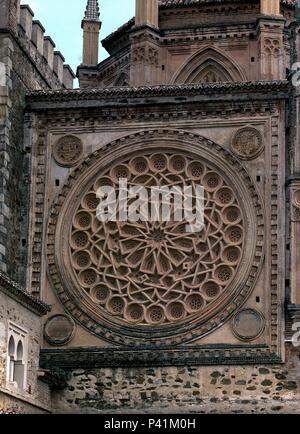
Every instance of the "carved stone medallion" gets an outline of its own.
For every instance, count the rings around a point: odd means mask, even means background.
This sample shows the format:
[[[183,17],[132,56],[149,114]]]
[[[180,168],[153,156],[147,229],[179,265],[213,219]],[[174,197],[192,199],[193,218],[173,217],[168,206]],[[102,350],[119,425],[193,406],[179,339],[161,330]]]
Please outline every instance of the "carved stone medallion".
[[[69,135],[62,138],[58,140],[54,146],[53,150],[53,154],[54,158],[59,165],[66,167],[70,167],[74,166],[79,162],[82,157],[83,150],[83,146],[81,140],[74,136]]]
[[[54,286],[66,308],[83,324],[93,332],[115,342],[121,342],[126,345],[151,343],[188,341],[207,333],[216,327],[234,312],[247,296],[255,283],[263,258],[264,219],[259,197],[246,171],[226,150],[199,136],[172,131],[163,133],[145,132],[120,140],[90,156],[88,164],[80,166],[66,185],[53,207],[48,234],[48,246],[49,272]],[[99,203],[96,193],[100,186],[113,186],[117,191],[119,178],[127,178],[129,185],[149,189],[153,186],[181,187],[203,185],[205,192],[204,229],[200,232],[190,233],[186,231],[186,222],[175,221],[172,212],[170,221],[140,221],[136,223],[117,221],[101,223],[95,214]]]
[[[47,341],[52,345],[64,345],[71,341],[74,335],[75,329],[75,324],[73,320],[69,317],[65,315],[56,315],[49,318],[45,325],[44,330],[44,335]]]
[[[247,127],[241,129],[235,133],[232,140],[231,149],[239,158],[244,159],[253,159],[257,157],[261,153],[263,149],[263,141],[261,133],[256,129],[252,127]]]
[[[238,339],[246,341],[250,341],[255,339],[259,337],[264,329],[265,325],[265,321],[261,313],[253,309],[245,309],[241,311],[234,317],[232,325],[233,331],[235,335]]]

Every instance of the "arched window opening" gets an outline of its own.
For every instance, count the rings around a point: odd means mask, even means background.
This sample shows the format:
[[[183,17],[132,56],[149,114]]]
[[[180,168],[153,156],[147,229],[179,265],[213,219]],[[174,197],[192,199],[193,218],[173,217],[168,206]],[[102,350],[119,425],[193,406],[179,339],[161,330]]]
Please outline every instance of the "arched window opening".
[[[9,340],[8,351],[8,355],[9,359],[8,362],[8,366],[9,374],[8,372],[9,382],[14,382],[15,366],[15,349],[16,351],[15,345],[15,341],[13,336],[11,336]]]
[[[26,378],[27,358],[26,351],[27,333],[22,329],[15,325],[11,324],[9,326],[9,335],[7,351],[7,380],[9,385],[19,389],[24,390],[26,386]]]
[[[18,388],[21,389],[24,387],[24,383],[25,365],[23,358],[24,354],[23,344],[20,340],[17,347],[17,359],[15,363],[14,382],[17,383]]]

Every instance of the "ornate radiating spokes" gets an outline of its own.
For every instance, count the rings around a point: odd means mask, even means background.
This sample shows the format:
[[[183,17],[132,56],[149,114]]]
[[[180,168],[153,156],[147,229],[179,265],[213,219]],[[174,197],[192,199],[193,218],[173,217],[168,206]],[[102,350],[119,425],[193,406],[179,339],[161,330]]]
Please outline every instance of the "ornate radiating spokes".
[[[244,236],[241,211],[232,188],[227,185],[221,175],[203,163],[179,155],[155,154],[148,156],[142,155],[112,168],[110,172],[100,177],[85,195],[75,215],[70,243],[72,261],[79,285],[89,294],[93,301],[108,313],[128,322],[152,325],[173,322],[198,313],[225,291],[232,279],[239,264]],[[95,193],[100,186],[111,184],[119,194],[118,178],[127,178],[129,187],[143,186],[151,196],[151,187],[177,187],[192,186],[192,197],[195,199],[197,185],[202,184],[205,190],[204,227],[200,232],[188,233],[186,221],[176,221],[178,203],[174,199],[170,204],[170,220],[164,221],[161,217],[158,222],[152,220],[133,222],[120,220],[103,223],[96,218],[96,209],[99,203]],[[151,203],[145,198],[145,205],[151,215]],[[197,203],[193,200],[193,212]]]

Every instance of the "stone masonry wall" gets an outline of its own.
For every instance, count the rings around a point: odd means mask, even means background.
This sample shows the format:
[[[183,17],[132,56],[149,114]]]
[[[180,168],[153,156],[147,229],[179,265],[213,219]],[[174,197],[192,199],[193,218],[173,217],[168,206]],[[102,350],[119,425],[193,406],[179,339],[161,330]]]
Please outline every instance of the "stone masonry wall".
[[[18,42],[8,35],[2,34],[0,38],[0,66],[5,72],[0,88],[0,217],[0,269],[5,272],[20,284],[25,285],[26,280],[28,225],[28,209],[30,161],[30,149],[25,149],[24,142],[24,118],[25,96],[28,91],[39,89],[59,88],[59,80],[45,63],[41,55],[36,54],[34,62],[30,61],[27,53],[30,41],[21,35]]]
[[[38,408],[28,402],[21,401],[18,399],[10,395],[0,392],[0,416],[2,413],[7,414],[46,414],[50,412],[46,410],[45,410],[41,408]]]
[[[39,367],[39,357],[41,334],[41,327],[40,318],[32,312],[5,295],[0,290],[0,410],[4,408],[8,399],[2,400],[1,395],[9,394],[13,400],[22,402],[24,399],[32,406],[36,407],[47,408],[50,406],[48,386],[40,383],[37,379],[37,374]],[[6,381],[7,365],[7,345],[8,323],[11,322],[26,330],[28,334],[28,355],[27,378],[27,387],[25,391],[21,391],[9,388]]]
[[[179,412],[243,412],[251,413],[272,412],[287,412],[300,413],[299,403],[300,395],[300,368],[299,353],[289,350],[288,361],[286,365],[271,366],[219,367],[194,367],[112,369],[89,370],[79,369],[72,372],[68,387],[63,392],[53,393],[52,400],[53,410],[60,413],[93,413],[109,411],[138,411]]]

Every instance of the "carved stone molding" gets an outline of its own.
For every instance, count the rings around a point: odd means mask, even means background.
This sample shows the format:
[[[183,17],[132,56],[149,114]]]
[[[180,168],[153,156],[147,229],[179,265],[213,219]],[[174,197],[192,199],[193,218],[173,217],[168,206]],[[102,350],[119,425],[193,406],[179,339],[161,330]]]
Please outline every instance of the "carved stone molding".
[[[200,136],[182,131],[157,130],[138,133],[118,140],[91,155],[75,170],[52,207],[48,229],[48,257],[49,273],[54,288],[65,307],[79,323],[96,335],[117,344],[135,346],[176,344],[192,341],[212,331],[229,319],[250,294],[261,269],[264,256],[264,212],[259,195],[249,175],[236,159],[222,147]],[[225,211],[222,218],[209,214],[209,220],[216,229],[214,236],[218,239],[218,231],[223,231],[221,249],[214,252],[208,249],[220,263],[211,276],[205,274],[204,282],[198,281],[200,274],[195,272],[190,283],[183,265],[189,261],[184,258],[192,246],[201,246],[201,240],[196,241],[191,237],[182,237],[182,247],[177,246],[180,235],[174,245],[174,261],[178,262],[176,269],[182,268],[189,290],[178,291],[185,294],[183,299],[161,303],[159,308],[164,320],[154,324],[147,309],[160,304],[153,299],[152,303],[137,301],[129,306],[125,298],[113,293],[113,288],[118,288],[118,274],[114,267],[118,266],[132,282],[139,283],[141,295],[146,294],[142,278],[150,277],[149,270],[155,266],[156,284],[161,297],[171,286],[174,273],[167,274],[168,264],[172,259],[172,255],[166,260],[141,265],[141,256],[130,257],[134,252],[134,245],[125,253],[114,251],[114,246],[121,239],[128,250],[129,231],[126,235],[126,227],[96,228],[94,213],[96,208],[94,187],[107,178],[111,180],[120,172],[128,174],[137,180],[136,170],[142,170],[142,165],[147,172],[140,175],[140,185],[150,179],[159,179],[158,172],[167,179],[171,175],[177,179],[185,179],[181,175],[193,169],[201,182],[207,183],[210,199],[217,211],[218,206],[228,209],[228,217]],[[98,269],[91,265],[97,255],[100,268],[104,265],[111,271],[104,273],[106,280],[98,278]],[[106,253],[101,248],[104,238],[109,245],[111,254],[102,262]],[[226,245],[226,240],[231,240],[229,232],[234,230],[239,239]],[[95,233],[98,233],[98,241],[90,243]],[[244,238],[248,240],[244,248],[240,248]],[[161,166],[154,165],[158,155]],[[128,276],[135,268],[137,276]],[[165,273],[171,281],[163,281]],[[203,243],[203,255],[206,248],[209,244]],[[160,267],[165,268],[163,274],[159,274]],[[215,275],[220,267],[220,279]],[[199,257],[200,251],[196,249],[195,255]],[[124,293],[129,290],[128,281]],[[168,309],[173,302],[173,309]],[[211,281],[211,288],[207,286]]]
[[[142,348],[138,351],[133,351],[129,348],[124,349],[110,348],[108,350],[102,349],[79,348],[75,349],[56,349],[42,350],[41,355],[40,364],[43,369],[50,369],[54,366],[63,369],[87,369],[121,367],[130,368],[137,367],[190,366],[238,365],[277,364],[281,363],[281,359],[274,353],[271,353],[265,345],[258,345],[243,344],[239,345],[209,345],[201,347],[192,345],[188,347],[166,347],[160,350],[155,347],[149,348]]]

